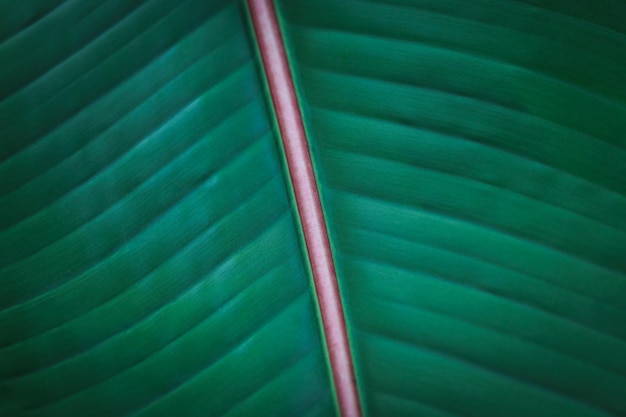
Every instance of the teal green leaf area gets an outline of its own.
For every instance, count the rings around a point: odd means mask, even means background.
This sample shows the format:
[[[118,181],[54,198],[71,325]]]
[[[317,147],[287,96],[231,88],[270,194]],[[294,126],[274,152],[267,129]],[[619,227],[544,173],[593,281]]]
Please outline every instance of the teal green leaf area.
[[[42,1],[0,1],[0,416],[241,416],[334,415],[335,408],[317,314],[299,232],[245,12],[242,3],[198,0],[180,1]]]
[[[626,3],[614,0],[544,1],[471,0],[310,1],[280,0],[279,11],[304,113],[347,312],[358,383],[367,416],[475,417],[498,416],[593,417],[626,415]]]

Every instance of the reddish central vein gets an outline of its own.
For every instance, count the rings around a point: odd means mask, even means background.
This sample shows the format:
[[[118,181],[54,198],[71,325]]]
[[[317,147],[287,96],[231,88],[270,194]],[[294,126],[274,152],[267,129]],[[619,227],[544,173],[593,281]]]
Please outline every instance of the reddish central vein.
[[[351,353],[346,330],[345,319],[326,227],[306,136],[283,41],[272,0],[248,0],[251,17],[265,70],[286,156],[289,173],[292,180],[297,206],[299,212],[310,262],[329,354],[332,375],[341,414],[345,417],[356,417],[361,416],[360,404],[356,387]]]

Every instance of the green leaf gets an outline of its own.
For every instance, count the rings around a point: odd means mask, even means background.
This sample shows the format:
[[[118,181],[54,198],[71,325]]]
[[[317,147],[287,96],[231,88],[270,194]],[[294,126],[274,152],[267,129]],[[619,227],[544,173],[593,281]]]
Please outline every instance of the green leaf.
[[[279,1],[282,21],[305,114],[352,337],[358,381],[367,415],[377,416],[602,416],[626,414],[626,89],[626,5],[618,2],[406,1],[301,1]]]
[[[372,416],[626,416],[626,4],[619,0],[276,0],[276,4],[308,136],[337,271],[364,415]],[[338,407],[301,225],[275,115],[244,1],[168,0],[0,0],[0,416],[239,416],[336,415]]]
[[[241,5],[231,2],[179,1],[124,2],[68,2],[52,6],[36,2],[4,5],[2,16],[14,16],[10,26],[19,28],[0,45],[2,135],[0,265],[0,416],[257,415],[261,409],[269,415],[332,414],[334,407],[312,293],[261,82]]]

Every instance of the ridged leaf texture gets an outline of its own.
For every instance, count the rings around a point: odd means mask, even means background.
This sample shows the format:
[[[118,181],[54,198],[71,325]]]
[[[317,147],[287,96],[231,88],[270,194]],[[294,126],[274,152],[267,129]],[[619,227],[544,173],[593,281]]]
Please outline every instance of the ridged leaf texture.
[[[618,0],[276,0],[276,6],[308,138],[334,257],[364,416],[526,416],[565,417],[626,416],[626,3]],[[339,413],[297,205],[249,13],[244,2],[194,0],[0,1],[0,416],[325,416]]]
[[[329,414],[333,405],[312,294],[260,76],[242,6],[233,2],[179,1],[130,2],[123,0],[100,2],[80,1],[46,5],[42,2],[24,3],[20,14],[7,1],[3,15],[22,30],[8,35],[1,47],[2,77],[2,196],[0,352],[1,416],[165,416],[250,415]]]

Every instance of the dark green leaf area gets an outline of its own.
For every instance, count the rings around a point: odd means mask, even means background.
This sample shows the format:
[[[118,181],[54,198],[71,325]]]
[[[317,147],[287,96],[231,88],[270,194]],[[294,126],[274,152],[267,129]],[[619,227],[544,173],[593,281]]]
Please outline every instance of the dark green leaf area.
[[[0,2],[0,66],[0,137],[0,392],[0,416],[242,416],[335,415],[335,408],[313,295],[270,116],[242,4],[222,1],[110,1]]]
[[[619,1],[402,1],[302,1],[280,1],[280,11],[303,107],[348,316],[359,385],[368,416],[606,416],[626,414],[626,83],[626,6]]]

